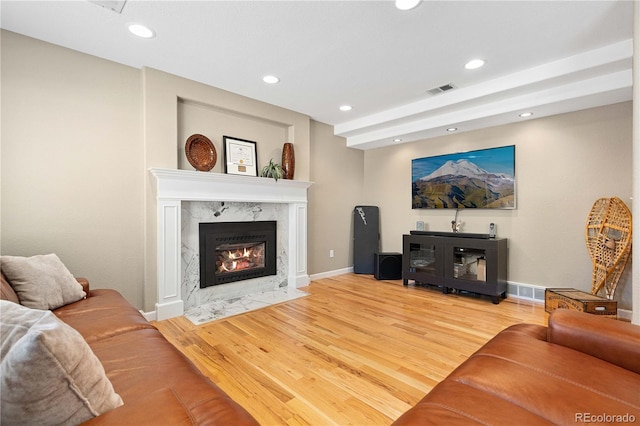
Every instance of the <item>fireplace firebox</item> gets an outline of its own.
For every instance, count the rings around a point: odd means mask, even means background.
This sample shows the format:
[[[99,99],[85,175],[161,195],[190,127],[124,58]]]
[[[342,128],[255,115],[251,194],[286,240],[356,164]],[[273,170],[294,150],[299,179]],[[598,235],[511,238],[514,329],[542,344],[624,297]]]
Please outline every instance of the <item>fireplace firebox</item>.
[[[200,288],[204,288],[227,283],[276,274],[276,221],[255,221],[251,222],[225,222],[199,223],[200,257]]]

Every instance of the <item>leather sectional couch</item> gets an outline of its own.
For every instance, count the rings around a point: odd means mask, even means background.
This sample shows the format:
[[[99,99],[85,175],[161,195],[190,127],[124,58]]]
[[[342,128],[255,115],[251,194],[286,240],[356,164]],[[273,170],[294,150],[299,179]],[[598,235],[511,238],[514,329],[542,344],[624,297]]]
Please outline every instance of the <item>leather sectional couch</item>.
[[[258,425],[252,416],[197,370],[194,365],[173,346],[131,305],[117,291],[104,289],[90,291],[88,280],[78,279],[88,296],[84,299],[53,310],[57,317],[80,333],[102,365],[116,393],[121,397],[124,404],[90,420],[85,424],[140,425],[144,424],[163,425],[212,424],[231,425]],[[0,298],[18,303],[18,297],[3,275]],[[24,418],[24,424],[30,424],[29,418]]]
[[[481,348],[440,383],[415,406],[400,417],[393,425],[468,425],[472,424],[495,425],[571,425],[588,423],[603,424],[640,424],[640,326],[594,315],[559,308],[550,314],[548,327],[526,324],[514,325],[501,332]]]

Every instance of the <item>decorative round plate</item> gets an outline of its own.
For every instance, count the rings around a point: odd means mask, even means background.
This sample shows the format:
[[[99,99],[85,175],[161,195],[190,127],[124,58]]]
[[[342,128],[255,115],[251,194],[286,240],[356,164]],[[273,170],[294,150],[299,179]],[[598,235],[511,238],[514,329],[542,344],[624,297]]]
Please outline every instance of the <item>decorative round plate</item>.
[[[198,171],[210,171],[215,166],[217,159],[217,154],[214,145],[206,136],[199,134],[194,134],[187,139],[185,147],[186,156],[190,164]]]

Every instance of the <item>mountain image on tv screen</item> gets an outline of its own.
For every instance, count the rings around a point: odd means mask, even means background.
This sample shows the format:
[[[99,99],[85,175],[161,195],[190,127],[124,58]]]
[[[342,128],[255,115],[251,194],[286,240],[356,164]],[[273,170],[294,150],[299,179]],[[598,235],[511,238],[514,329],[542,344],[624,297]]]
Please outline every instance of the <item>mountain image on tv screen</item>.
[[[412,208],[449,208],[453,209],[464,208],[515,209],[515,146],[510,146],[421,158],[412,160]]]

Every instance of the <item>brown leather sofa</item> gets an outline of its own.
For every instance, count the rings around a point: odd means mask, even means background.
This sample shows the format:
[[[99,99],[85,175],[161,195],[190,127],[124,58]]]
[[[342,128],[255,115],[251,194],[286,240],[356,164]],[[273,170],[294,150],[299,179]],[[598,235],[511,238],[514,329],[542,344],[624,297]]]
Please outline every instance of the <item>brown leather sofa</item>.
[[[54,310],[56,316],[79,332],[87,342],[103,366],[114,389],[122,398],[125,404],[91,420],[85,424],[142,425],[185,425],[189,424],[210,425],[258,425],[252,416],[197,370],[194,365],[173,346],[131,305],[117,291],[104,289],[90,291],[88,280],[78,279],[87,294],[87,298]],[[19,299],[3,275],[0,298],[18,303]]]
[[[560,309],[552,312],[549,318],[548,327],[526,324],[515,325],[499,333],[442,381],[414,407],[401,416],[393,425],[529,425],[594,423],[601,424],[640,423],[640,326],[580,312]]]

